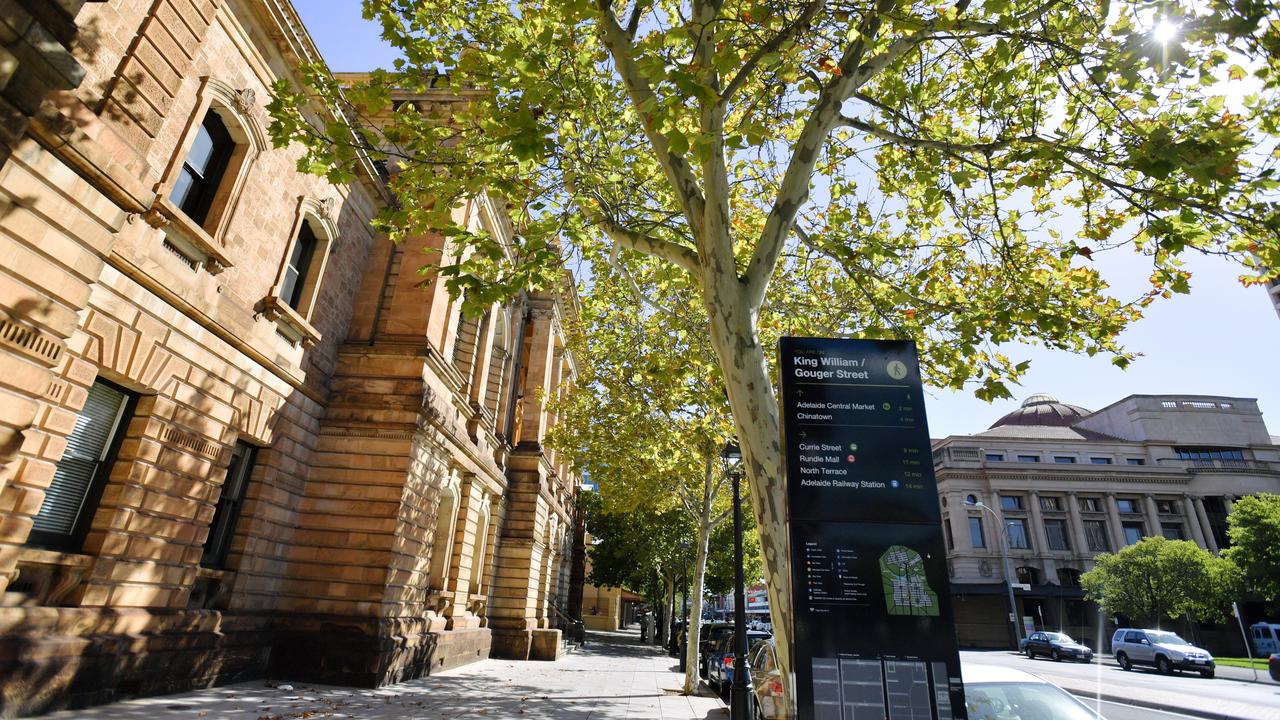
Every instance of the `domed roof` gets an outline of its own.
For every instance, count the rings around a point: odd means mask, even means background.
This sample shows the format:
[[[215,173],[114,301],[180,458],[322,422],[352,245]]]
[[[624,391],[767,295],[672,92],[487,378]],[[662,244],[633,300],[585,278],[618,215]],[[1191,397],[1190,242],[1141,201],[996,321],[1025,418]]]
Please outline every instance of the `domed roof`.
[[[1024,401],[1019,409],[1005,415],[990,426],[991,428],[1014,425],[1031,426],[1069,426],[1079,419],[1092,412],[1084,408],[1059,402],[1056,398],[1048,394],[1038,393],[1030,396]]]

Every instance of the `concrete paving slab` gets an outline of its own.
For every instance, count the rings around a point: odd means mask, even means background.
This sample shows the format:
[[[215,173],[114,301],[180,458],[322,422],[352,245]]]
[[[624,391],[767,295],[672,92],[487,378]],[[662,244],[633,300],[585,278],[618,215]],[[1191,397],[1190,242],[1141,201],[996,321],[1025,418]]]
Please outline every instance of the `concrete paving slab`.
[[[554,718],[558,720],[603,720],[609,717],[630,720],[728,720],[725,704],[712,695],[680,696],[684,676],[676,671],[676,661],[658,648],[640,643],[636,632],[587,632],[587,645],[555,662],[520,662],[488,659],[424,678],[373,690],[288,682],[274,683],[255,681],[187,693],[126,701],[88,709],[58,712],[43,717],[53,720],[439,720],[443,718]]]

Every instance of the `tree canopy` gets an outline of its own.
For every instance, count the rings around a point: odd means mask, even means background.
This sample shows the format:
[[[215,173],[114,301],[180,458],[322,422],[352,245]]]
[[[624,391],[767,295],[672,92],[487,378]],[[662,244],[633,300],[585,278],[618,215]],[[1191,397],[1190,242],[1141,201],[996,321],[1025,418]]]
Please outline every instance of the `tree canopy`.
[[[1240,586],[1239,572],[1233,564],[1201,548],[1191,541],[1171,540],[1161,537],[1148,537],[1115,553],[1101,553],[1095,557],[1096,567],[1082,575],[1081,582],[1088,598],[1097,602],[1110,614],[1124,616],[1134,622],[1152,621],[1158,625],[1165,620],[1186,617],[1196,620],[1218,621],[1227,618],[1226,609],[1236,597]]]
[[[459,260],[439,272],[467,304],[483,306],[528,285],[549,284],[562,243],[584,256],[654,257],[698,295],[728,393],[760,533],[784,679],[790,666],[786,618],[790,605],[778,408],[757,320],[779,294],[803,309],[840,311],[840,332],[916,340],[927,383],[1001,398],[1027,368],[1001,346],[1019,340],[1131,362],[1115,338],[1154,298],[1189,289],[1178,254],[1193,251],[1231,256],[1254,282],[1280,265],[1275,143],[1280,39],[1275,0],[988,0],[846,0],[365,0],[365,11],[404,58],[345,88],[320,67],[305,68],[307,89],[278,84],[272,106],[274,143],[302,142],[302,167],[339,181],[350,177],[359,152],[387,161],[398,203],[381,213],[379,224],[392,238],[443,229],[452,236]],[[460,225],[452,210],[461,198],[485,193],[503,202],[519,231],[516,252],[508,255],[489,235]],[[1095,264],[1102,252],[1129,248],[1150,258],[1150,288],[1136,297],[1114,297]],[[1162,21],[1178,30],[1163,43],[1150,32]],[[313,110],[312,97],[339,111],[326,115]],[[794,283],[774,282],[789,267]]]
[[[1241,570],[1246,587],[1268,602],[1280,604],[1280,495],[1271,493],[1260,493],[1255,495],[1243,497],[1233,503],[1232,511],[1228,517],[1228,535],[1232,545],[1221,553]]]

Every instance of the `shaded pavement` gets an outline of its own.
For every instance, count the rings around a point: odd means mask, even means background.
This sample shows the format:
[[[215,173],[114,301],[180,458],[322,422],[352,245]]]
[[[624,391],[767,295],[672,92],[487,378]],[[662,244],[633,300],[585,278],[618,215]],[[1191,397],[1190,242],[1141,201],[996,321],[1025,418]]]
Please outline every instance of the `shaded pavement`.
[[[442,718],[552,718],[568,720],[600,720],[607,718],[682,720],[728,720],[724,704],[715,696],[680,696],[683,675],[676,671],[676,661],[658,648],[640,643],[636,632],[587,632],[587,644],[556,662],[485,660],[423,678],[374,690],[299,683],[246,682],[206,690],[120,702],[94,708],[54,713],[43,717],[63,720],[295,720],[342,718],[377,720],[438,720]]]

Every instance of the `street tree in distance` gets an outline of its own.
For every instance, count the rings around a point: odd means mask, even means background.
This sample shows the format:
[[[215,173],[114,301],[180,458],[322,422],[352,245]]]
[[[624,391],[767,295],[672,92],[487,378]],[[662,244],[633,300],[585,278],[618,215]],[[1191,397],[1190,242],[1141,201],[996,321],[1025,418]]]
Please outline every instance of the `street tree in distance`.
[[[679,581],[679,569],[687,560],[681,547],[689,547],[693,537],[692,527],[686,515],[676,509],[657,512],[647,508],[621,512],[609,512],[597,492],[584,492],[580,497],[584,506],[584,522],[594,542],[588,549],[592,569],[587,580],[598,587],[617,587],[627,589],[645,597],[655,609],[670,607]]]
[[[779,409],[759,320],[779,288],[780,268],[803,268],[812,306],[843,310],[845,333],[916,340],[926,381],[941,388],[973,385],[981,398],[1003,397],[1028,366],[1000,352],[1002,343],[1029,342],[1131,362],[1116,338],[1154,298],[1189,289],[1178,255],[1190,251],[1229,256],[1244,263],[1253,282],[1280,266],[1274,147],[1280,51],[1276,0],[919,0],[470,0],[364,0],[365,13],[404,57],[345,89],[320,66],[304,67],[306,89],[279,82],[271,106],[273,143],[304,145],[300,166],[335,180],[348,180],[360,152],[387,162],[398,203],[382,212],[378,225],[394,239],[444,228],[460,261],[440,270],[450,290],[475,307],[554,279],[562,242],[581,253],[657,259],[696,294],[728,393],[759,532],[783,679],[789,686],[791,602]],[[1102,252],[1125,247],[1150,258],[1150,288],[1136,298],[1116,298],[1093,264]],[[516,252],[508,253],[485,231],[459,225],[454,206],[483,192],[507,207],[518,231]],[[1152,37],[1157,24],[1177,27],[1176,38]],[[430,99],[421,105],[401,101],[400,90]]]
[[[1124,616],[1134,622],[1153,622],[1158,628],[1163,622],[1184,617],[1191,620],[1221,621],[1228,617],[1227,608],[1236,597],[1240,586],[1239,572],[1232,563],[1216,556],[1190,541],[1167,539],[1163,537],[1148,537],[1115,553],[1101,553],[1095,557],[1095,567],[1080,577],[1087,598],[1099,603],[1108,614]]]
[[[1221,553],[1240,569],[1246,588],[1271,604],[1280,604],[1280,494],[1261,493],[1241,498],[1233,503],[1231,512],[1228,517],[1228,535],[1232,545]]]
[[[670,294],[656,301],[666,312],[645,312],[635,274],[600,264],[593,276],[591,293],[582,296],[581,321],[569,340],[579,361],[578,383],[573,394],[551,407],[558,421],[545,442],[569,456],[597,484],[606,511],[626,513],[639,510],[683,512],[692,528],[692,562],[688,565],[692,603],[686,637],[685,694],[696,693],[698,678],[698,642],[711,535],[730,514],[730,499],[720,453],[732,431],[732,422],[714,353],[699,325],[696,300],[684,286],[645,282],[651,292]]]

